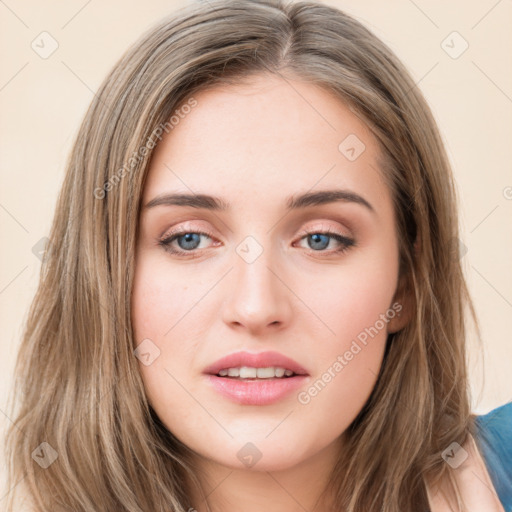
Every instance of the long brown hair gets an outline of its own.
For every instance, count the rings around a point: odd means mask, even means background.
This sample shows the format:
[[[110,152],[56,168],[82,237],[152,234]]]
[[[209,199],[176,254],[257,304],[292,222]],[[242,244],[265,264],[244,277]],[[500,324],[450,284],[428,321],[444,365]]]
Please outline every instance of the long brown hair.
[[[336,8],[311,1],[221,0],[188,5],[150,30],[123,55],[101,86],[85,116],[69,158],[41,271],[39,286],[29,312],[18,357],[11,405],[13,422],[6,439],[9,468],[9,510],[13,510],[14,495],[21,489],[39,511],[187,511],[187,483],[196,478],[189,450],[164,428],[147,402],[133,349],[130,305],[140,200],[153,148],[163,130],[170,130],[186,108],[194,108],[194,94],[205,89],[246,80],[258,73],[274,73],[285,79],[294,77],[317,85],[337,95],[368,125],[381,145],[381,171],[393,195],[400,248],[400,286],[413,313],[408,325],[388,338],[385,359],[373,394],[347,432],[348,462],[333,471],[329,487],[341,512],[427,510],[426,483],[451,477],[440,453],[454,441],[462,445],[473,426],[469,403],[465,348],[465,315],[467,310],[478,327],[458,256],[458,227],[456,191],[448,160],[431,112],[414,81],[391,50],[360,23]]]

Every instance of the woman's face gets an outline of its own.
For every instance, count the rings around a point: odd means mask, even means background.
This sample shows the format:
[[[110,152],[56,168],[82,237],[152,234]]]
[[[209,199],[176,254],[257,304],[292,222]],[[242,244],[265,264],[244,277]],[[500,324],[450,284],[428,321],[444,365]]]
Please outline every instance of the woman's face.
[[[250,84],[203,91],[175,119],[170,130],[155,149],[143,195],[132,302],[132,320],[140,370],[150,404],[167,428],[203,460],[233,468],[284,469],[329,453],[366,402],[374,386],[382,362],[387,335],[399,328],[401,304],[395,302],[398,277],[398,243],[391,197],[378,166],[379,149],[372,133],[341,101],[314,85],[261,75]],[[220,359],[242,351],[254,355],[272,351],[270,358],[236,359],[215,364]],[[280,370],[256,370],[275,367],[295,371],[290,378]],[[236,367],[255,367],[236,377]],[[175,194],[191,197],[173,200]],[[275,353],[296,362],[277,358]]]

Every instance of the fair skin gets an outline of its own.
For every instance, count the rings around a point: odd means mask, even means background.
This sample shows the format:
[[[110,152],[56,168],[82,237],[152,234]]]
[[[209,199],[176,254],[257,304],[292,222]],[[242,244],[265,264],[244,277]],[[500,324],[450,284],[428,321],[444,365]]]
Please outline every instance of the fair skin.
[[[464,462],[454,469],[452,473],[468,512],[477,512],[481,511],[492,512],[505,512],[492,483],[483,458],[479,452],[474,439],[470,434],[462,447],[467,454],[467,458]],[[431,512],[452,512],[456,509],[450,504],[448,499],[449,491],[446,480],[438,486],[427,486],[428,495],[431,506]]]
[[[379,169],[379,146],[367,126],[338,99],[318,87],[298,81],[291,82],[263,75],[247,84],[204,91],[194,96],[198,104],[164,137],[155,150],[143,194],[142,205],[165,193],[206,194],[220,198],[230,206],[225,211],[162,204],[141,210],[132,301],[132,319],[136,346],[147,338],[161,352],[150,365],[139,365],[148,399],[165,426],[195,453],[195,466],[213,512],[285,512],[330,510],[331,505],[320,495],[335,462],[343,453],[343,433],[369,398],[381,366],[387,335],[402,328],[407,319],[406,309],[386,322],[380,321],[402,297],[398,297],[398,243],[391,197]],[[302,390],[308,390],[331,367],[331,380],[306,403],[299,402],[296,391],[274,403],[265,405],[243,405],[226,398],[208,384],[204,369],[219,358],[241,350],[256,353],[272,349],[295,360],[308,371]],[[286,211],[288,197],[335,188],[349,190],[371,204],[371,209],[354,201],[341,201]],[[333,364],[343,356],[365,329],[378,325],[377,333],[333,375]],[[366,146],[358,158],[350,160],[337,146],[352,133]],[[343,244],[331,236],[311,241],[306,234],[324,233],[327,229],[356,242],[338,253]],[[254,445],[261,457],[251,468],[242,462],[239,452],[247,449],[247,443]],[[183,231],[169,246],[185,256],[172,255],[159,241],[167,238],[172,230]],[[197,490],[192,490],[189,504],[199,512],[207,510]],[[260,255],[250,263],[241,256],[240,246]],[[182,235],[206,230],[209,234],[186,238]]]

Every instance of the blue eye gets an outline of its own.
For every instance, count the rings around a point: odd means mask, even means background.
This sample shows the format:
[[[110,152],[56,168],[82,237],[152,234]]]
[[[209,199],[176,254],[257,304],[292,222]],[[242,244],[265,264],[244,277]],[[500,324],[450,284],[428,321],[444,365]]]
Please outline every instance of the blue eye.
[[[172,233],[165,238],[159,241],[159,245],[163,246],[165,250],[174,255],[186,257],[198,257],[197,253],[202,237],[212,238],[211,233],[200,231],[182,231]],[[305,232],[300,240],[307,239],[308,244],[311,244],[310,252],[326,254],[337,253],[342,253],[346,251],[351,247],[355,245],[355,240],[352,239],[338,233],[328,230],[324,232]],[[329,250],[325,250],[333,239],[339,244],[339,247]],[[179,247],[172,246],[175,241]]]
[[[320,233],[311,233],[306,236],[307,241],[312,244],[312,248],[313,248],[315,252],[323,252],[328,247],[331,240],[335,240],[340,244],[339,248],[335,249],[335,252],[344,252],[350,247],[354,245],[354,240],[353,240],[342,235],[336,233],[328,232],[323,233],[319,232]]]
[[[201,235],[210,238],[212,237],[209,233],[200,231],[196,232],[188,231],[182,231],[180,232],[172,233],[167,237],[159,242],[166,250],[172,254],[179,255],[189,256],[191,252],[197,250],[201,240]],[[171,244],[176,240],[180,249],[175,249]]]

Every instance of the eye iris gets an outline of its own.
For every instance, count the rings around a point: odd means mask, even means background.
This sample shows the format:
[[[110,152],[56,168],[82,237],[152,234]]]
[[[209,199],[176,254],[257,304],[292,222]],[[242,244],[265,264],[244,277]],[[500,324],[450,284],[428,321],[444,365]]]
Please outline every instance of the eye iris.
[[[314,233],[316,234],[308,235],[309,240],[313,242],[313,248],[316,249],[324,249],[328,246],[329,240],[329,236],[328,236],[324,234]],[[319,243],[320,246],[316,245]]]
[[[195,233],[187,233],[183,235],[182,235],[177,238],[178,244],[179,245],[181,249],[188,250],[192,250],[196,248],[200,241],[200,236],[202,235]],[[181,240],[185,239],[185,244],[181,244]],[[191,242],[192,246],[187,245]],[[197,242],[195,246],[193,245]]]

